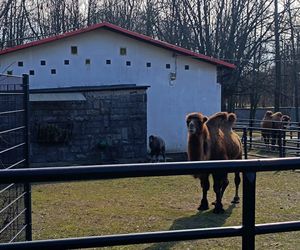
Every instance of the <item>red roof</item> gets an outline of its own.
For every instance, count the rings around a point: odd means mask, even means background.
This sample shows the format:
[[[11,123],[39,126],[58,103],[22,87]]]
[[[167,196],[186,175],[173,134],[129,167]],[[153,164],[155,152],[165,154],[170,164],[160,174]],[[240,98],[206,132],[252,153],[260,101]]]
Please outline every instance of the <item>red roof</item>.
[[[105,29],[122,34],[135,39],[163,48],[188,56],[219,66],[221,66],[233,69],[236,67],[235,65],[218,59],[194,52],[189,50],[169,43],[154,39],[148,36],[144,35],[131,31],[125,29],[107,22],[96,24],[91,26],[70,32],[65,33],[58,35],[35,41],[26,44],[20,45],[2,50],[0,50],[0,55],[7,54],[16,51],[36,46],[52,42],[58,40],[73,36],[80,34],[98,29]]]

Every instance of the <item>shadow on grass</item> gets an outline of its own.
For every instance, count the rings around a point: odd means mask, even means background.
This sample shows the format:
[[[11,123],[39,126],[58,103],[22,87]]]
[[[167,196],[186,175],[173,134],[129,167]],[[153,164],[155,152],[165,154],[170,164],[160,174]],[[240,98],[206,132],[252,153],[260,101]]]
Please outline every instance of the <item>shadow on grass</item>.
[[[194,229],[201,228],[220,227],[225,224],[225,223],[227,219],[232,213],[233,208],[235,208],[235,204],[232,204],[226,209],[224,214],[214,214],[212,210],[207,211],[203,212],[199,212],[196,214],[189,217],[185,217],[175,220],[169,230],[173,230]],[[145,248],[145,250],[166,250],[170,249],[175,245],[179,242],[178,241],[174,241],[172,242],[168,242],[158,243],[154,244],[149,247]]]

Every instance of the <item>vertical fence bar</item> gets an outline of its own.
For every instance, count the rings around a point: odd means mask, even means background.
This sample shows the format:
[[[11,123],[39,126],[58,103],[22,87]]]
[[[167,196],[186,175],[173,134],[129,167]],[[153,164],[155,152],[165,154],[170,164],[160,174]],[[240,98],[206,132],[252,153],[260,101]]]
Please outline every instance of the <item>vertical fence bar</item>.
[[[279,152],[279,157],[282,157],[282,135],[281,130],[279,131],[277,131],[276,135],[278,136],[274,138],[276,138],[277,138],[278,146],[279,149],[278,154]],[[276,143],[276,139],[275,139],[275,143]]]
[[[29,79],[28,75],[24,74],[23,77],[23,83],[24,99],[23,97],[24,102],[23,103],[25,112],[24,113],[24,123],[25,127],[24,134],[24,143],[25,141],[24,151],[25,167],[29,168],[30,166],[30,159],[29,161],[30,154],[29,149],[30,145],[29,134]],[[32,224],[31,193],[31,184],[29,183],[25,183],[25,193],[26,191],[25,200],[25,206],[26,210],[25,214],[26,232],[25,231],[26,236],[25,236],[27,241],[32,241]]]
[[[300,137],[299,124],[297,124],[297,156],[299,156],[299,152],[300,153],[299,151],[300,145],[299,141],[300,143]]]
[[[286,157],[286,131],[284,130],[282,130],[282,157]]]
[[[256,173],[254,172],[243,172],[243,212],[242,223],[243,227],[242,244],[242,249],[245,250],[254,250],[255,248],[255,199],[256,177]]]
[[[252,136],[253,132],[253,128],[251,127],[249,127],[249,150],[253,149],[252,148],[252,143],[253,137]]]
[[[247,150],[247,128],[245,127],[243,127],[243,135],[242,139],[244,148],[244,158],[247,159],[248,159]]]

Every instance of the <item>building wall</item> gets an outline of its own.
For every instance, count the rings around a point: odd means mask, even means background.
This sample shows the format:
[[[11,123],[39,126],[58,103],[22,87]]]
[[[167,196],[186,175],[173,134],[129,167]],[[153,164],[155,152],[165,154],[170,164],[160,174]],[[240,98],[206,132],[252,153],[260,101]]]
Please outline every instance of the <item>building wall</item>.
[[[148,96],[148,135],[153,134],[159,135],[165,139],[167,151],[177,152],[186,150],[186,136],[185,117],[187,113],[197,111],[202,112],[206,115],[210,115],[220,110],[221,94],[220,86],[216,81],[216,66],[174,53],[170,51],[106,30],[96,30],[50,43],[0,56],[0,71],[7,70],[13,70],[13,74],[29,73],[33,69],[35,74],[30,76],[30,88],[39,88],[123,84],[149,85]],[[78,55],[71,55],[71,46],[78,46]],[[126,48],[128,54],[120,56],[120,48]],[[170,80],[170,73],[176,73],[176,80]],[[24,61],[23,67],[18,67],[18,61]],[[40,60],[45,60],[47,65],[40,65]],[[64,60],[69,60],[69,65],[64,65]],[[51,69],[55,69],[57,74],[51,74]],[[90,64],[85,64],[86,59],[90,59]],[[111,64],[106,64],[106,60],[111,60]],[[151,67],[147,67],[147,63],[151,63]],[[130,67],[126,63],[130,61]],[[169,64],[170,68],[165,67]]]
[[[119,163],[146,161],[147,155],[146,134],[147,136],[146,94],[145,89],[130,89],[120,90],[84,90],[80,91],[86,100],[82,101],[57,101],[39,102],[41,101],[30,102],[31,120],[30,118],[31,138],[31,162],[36,163],[67,162],[70,166],[70,163],[77,164],[83,163],[88,164]]]

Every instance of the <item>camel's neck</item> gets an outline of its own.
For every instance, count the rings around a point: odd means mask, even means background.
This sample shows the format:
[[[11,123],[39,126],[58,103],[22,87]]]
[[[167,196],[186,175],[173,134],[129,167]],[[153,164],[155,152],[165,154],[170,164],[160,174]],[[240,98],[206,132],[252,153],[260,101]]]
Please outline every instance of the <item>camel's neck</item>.
[[[204,151],[204,142],[205,138],[203,138],[203,135],[199,134],[195,134],[197,135],[189,135],[188,142],[188,157],[190,161],[196,161],[205,160],[206,158]]]

